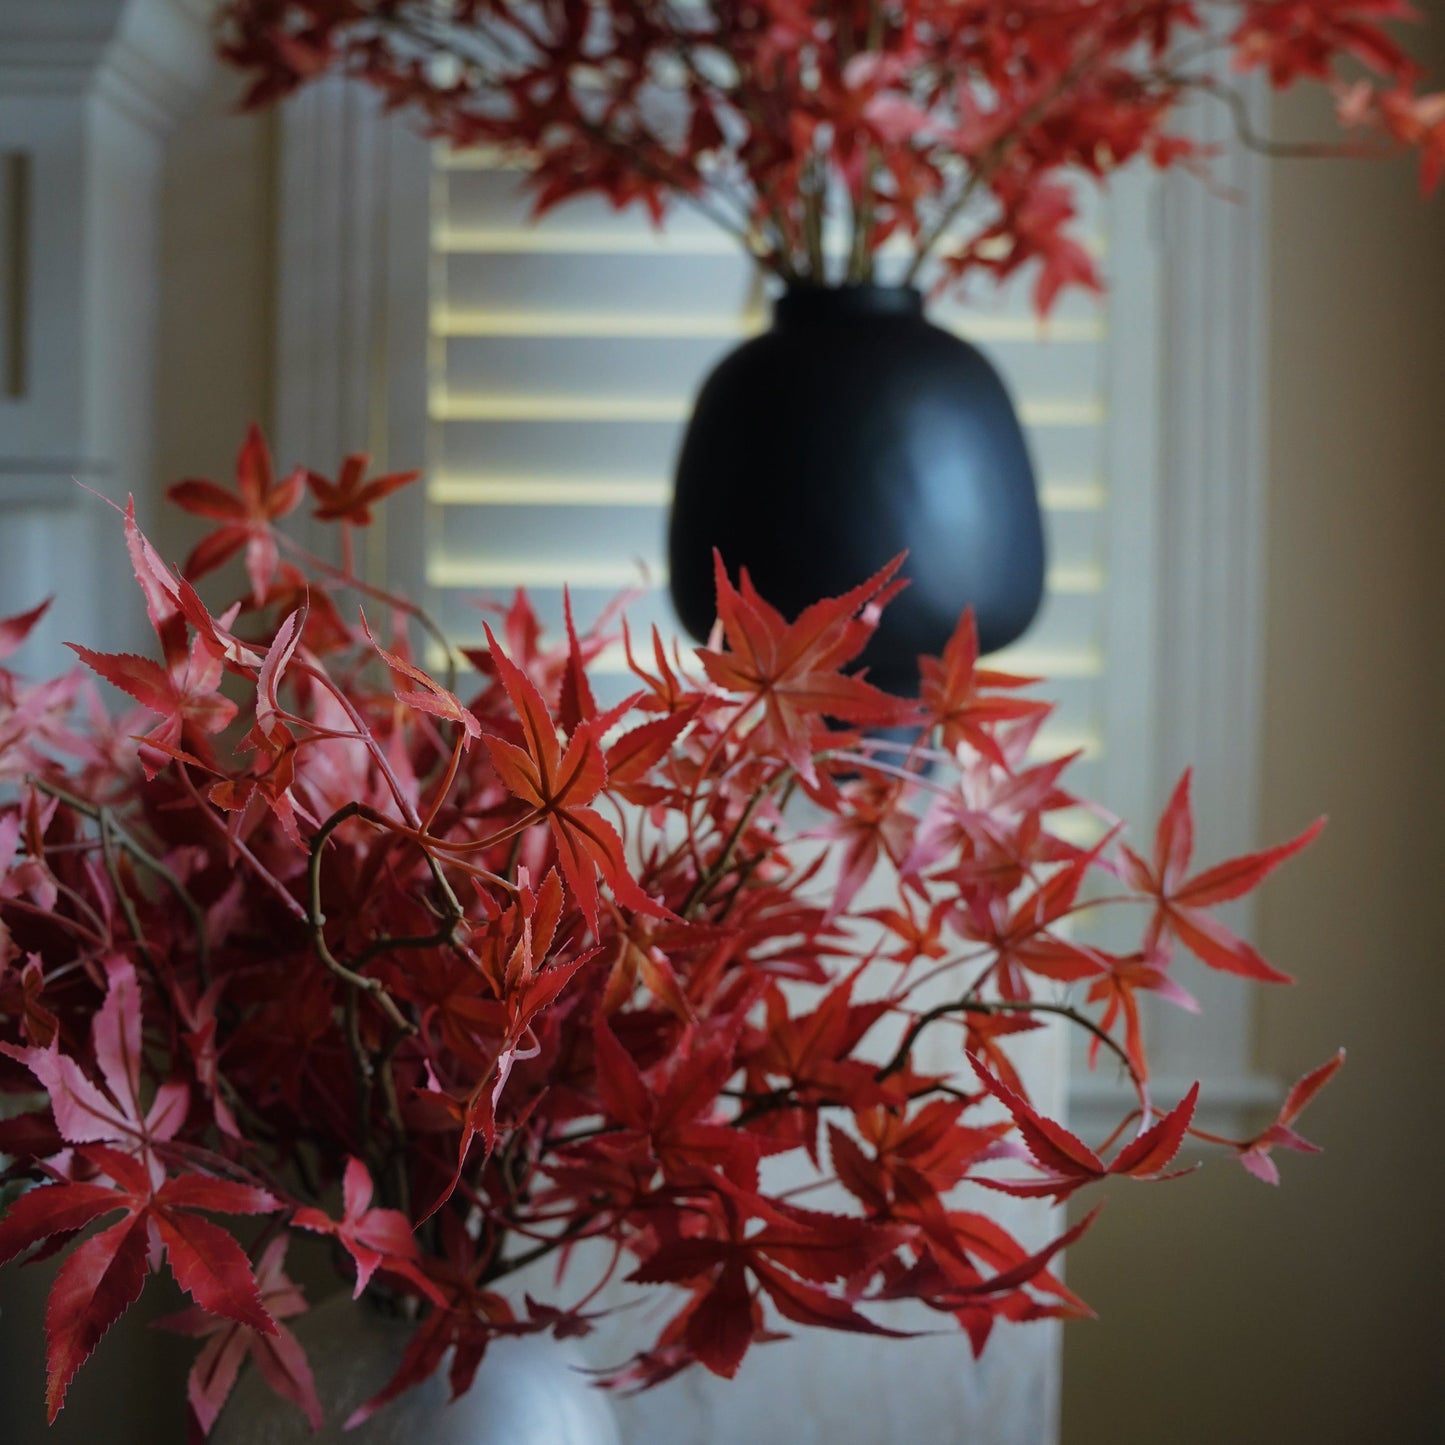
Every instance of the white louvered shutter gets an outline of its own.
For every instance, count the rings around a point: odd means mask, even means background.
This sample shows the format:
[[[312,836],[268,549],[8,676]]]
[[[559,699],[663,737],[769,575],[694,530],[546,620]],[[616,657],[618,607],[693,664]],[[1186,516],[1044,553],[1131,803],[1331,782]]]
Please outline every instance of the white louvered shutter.
[[[444,631],[461,646],[482,636],[476,598],[504,602],[518,585],[527,587],[545,624],[559,623],[565,583],[582,624],[622,587],[646,587],[627,612],[632,626],[678,629],[667,595],[665,536],[672,468],[692,400],[716,360],[768,321],[763,282],[732,239],[682,209],[658,232],[638,209],[618,213],[601,199],[576,200],[532,224],[518,174],[485,155],[437,153],[432,193],[432,288],[427,511],[424,546],[427,589]],[[1048,592],[1042,613],[1026,637],[995,659],[996,665],[1045,676],[1060,707],[1039,747],[1048,754],[1083,746],[1089,759],[1073,773],[1077,786],[1092,793],[1105,747],[1108,595],[1110,302],[1081,292],[1065,295],[1045,328],[1033,318],[1026,287],[1013,287],[989,305],[933,304],[929,316],[982,347],[1003,374],[1023,418],[1043,493],[1049,554]],[[1107,250],[1102,211],[1086,223],[1092,243]],[[621,655],[601,659],[622,690]]]

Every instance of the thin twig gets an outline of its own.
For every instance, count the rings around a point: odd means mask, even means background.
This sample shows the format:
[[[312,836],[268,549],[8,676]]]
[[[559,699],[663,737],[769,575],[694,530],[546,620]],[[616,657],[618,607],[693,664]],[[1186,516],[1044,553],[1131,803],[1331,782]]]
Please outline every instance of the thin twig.
[[[317,956],[328,970],[352,989],[365,993],[378,1005],[394,1027],[407,1034],[416,1033],[416,1027],[403,1013],[379,979],[361,974],[342,963],[334,956],[325,938],[326,919],[321,906],[321,859],[323,846],[341,824],[364,813],[366,805],[355,802],[346,805],[328,818],[311,840],[308,873],[309,910],[306,914]]]

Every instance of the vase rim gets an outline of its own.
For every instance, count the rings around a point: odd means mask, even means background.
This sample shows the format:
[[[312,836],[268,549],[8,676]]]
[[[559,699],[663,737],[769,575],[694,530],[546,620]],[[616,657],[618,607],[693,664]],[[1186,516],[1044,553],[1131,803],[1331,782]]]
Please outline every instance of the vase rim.
[[[892,285],[869,282],[851,282],[838,284],[792,283],[774,300],[773,315],[775,324],[833,322],[845,320],[920,317],[923,311],[923,295],[917,287],[910,285]]]

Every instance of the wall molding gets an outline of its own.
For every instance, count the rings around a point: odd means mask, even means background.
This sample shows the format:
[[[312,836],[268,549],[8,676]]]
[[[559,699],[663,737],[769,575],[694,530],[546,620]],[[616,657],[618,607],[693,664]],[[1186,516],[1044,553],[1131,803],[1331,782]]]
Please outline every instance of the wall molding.
[[[0,504],[6,511],[0,613],[17,611],[54,592],[58,602],[33,640],[29,665],[49,670],[69,663],[59,638],[86,638],[102,646],[134,648],[146,634],[123,557],[104,545],[104,511],[75,484],[79,474],[117,498],[130,491],[146,498],[153,487],[154,353],[159,294],[159,198],[165,139],[214,70],[203,13],[179,0],[0,0],[0,154],[19,159],[25,180],[23,204],[12,203],[4,236],[6,294],[0,297],[11,358],[0,406]]]
[[[159,137],[167,134],[189,108],[199,88],[216,64],[211,53],[210,0],[0,0],[0,93],[19,95],[103,95]]]

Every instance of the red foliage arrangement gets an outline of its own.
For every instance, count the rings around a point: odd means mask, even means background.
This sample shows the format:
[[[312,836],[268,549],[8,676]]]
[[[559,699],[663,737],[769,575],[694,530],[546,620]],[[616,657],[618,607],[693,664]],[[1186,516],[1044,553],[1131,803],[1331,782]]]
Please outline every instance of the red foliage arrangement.
[[[430,132],[461,146],[496,145],[525,157],[540,210],[587,192],[646,205],[656,218],[678,197],[704,210],[786,282],[872,281],[880,246],[893,237],[907,256],[906,282],[936,253],[942,283],[983,275],[1001,279],[1038,262],[1037,307],[1046,312],[1062,286],[1100,284],[1090,255],[1069,230],[1076,213],[1069,176],[1081,173],[1100,183],[1138,157],[1162,167],[1208,161],[1198,144],[1170,129],[1182,100],[1203,91],[1232,107],[1245,140],[1275,153],[1322,151],[1259,141],[1220,57],[1240,72],[1261,70],[1278,89],[1306,80],[1330,84],[1357,152],[1419,147],[1427,188],[1445,172],[1445,94],[1418,94],[1419,72],[1384,26],[1419,18],[1406,0],[1231,0],[1207,8],[1184,0],[728,0],[703,5],[637,0],[548,0],[532,5],[493,0],[228,0],[222,23],[222,53],[253,77],[248,103],[266,104],[334,68],[377,86],[389,104],[419,108]]]
[[[288,542],[275,525],[310,493],[347,535],[407,475],[365,480],[365,458],[349,458],[337,483],[302,471],[278,481],[256,432],[240,455],[238,490],[192,480],[171,490],[177,504],[215,524],[179,575],[163,563],[127,511],[124,533],[162,659],[75,650],[90,669],[138,701],[140,713],[110,720],[81,671],[33,687],[0,668],[0,1089],[50,1097],[0,1124],[12,1186],[0,1226],[0,1261],[50,1255],[85,1233],[59,1271],[48,1306],[50,1415],[104,1333],[164,1265],[195,1304],[173,1327],[205,1338],[189,1388],[195,1420],[208,1431],[245,1356],[314,1420],[319,1407],[304,1353],[284,1322],[307,1307],[283,1267],[292,1233],[329,1236],[360,1293],[382,1291],[419,1320],[406,1360],[360,1417],[435,1371],[452,1348],[451,1385],[465,1391],[490,1340],[504,1333],[583,1331],[603,1280],[615,1273],[676,1294],[675,1315],[611,1383],[648,1386],[695,1362],[730,1377],[753,1342],[774,1338],[763,1306],[794,1324],[883,1333],[888,1301],[921,1301],[982,1349],[995,1323],[1087,1312],[1048,1266],[1079,1228],[1030,1253],[979,1205],[987,1190],[1057,1199],[1109,1177],[1167,1178],[1192,1123],[1198,1090],[1156,1109],[1138,1006],[1141,991],[1191,1006],[1172,969],[1176,950],[1249,980],[1285,978],[1212,917],[1314,836],[1196,871],[1186,774],[1144,858],[1096,808],[1101,840],[1087,847],[1059,832],[1069,757],[1038,764],[1026,755],[1049,706],[1021,694],[1029,680],[980,669],[967,615],[941,658],[924,661],[922,698],[902,702],[848,672],[894,589],[893,568],[789,621],[719,570],[716,641],[689,660],[626,638],[634,692],[603,711],[586,672],[605,638],[575,632],[548,648],[521,594],[471,661],[481,682],[467,702],[411,659],[421,613]],[[1050,1023],[1083,1029],[1133,1083],[1138,1105],[1096,1149],[1035,1109],[1011,1055],[1017,1037]],[[507,1299],[510,1273],[588,1238],[606,1242],[611,1265],[544,1303]],[[1299,1083],[1272,1126],[1231,1146],[1253,1173],[1274,1180],[1273,1148],[1312,1149],[1289,1126],[1340,1059]],[[1085,903],[1138,917],[1138,948],[1113,954],[1069,934]],[[768,1185],[762,1162],[790,1154],[848,1205],[829,1213]],[[216,614],[191,581],[243,552],[250,590]],[[44,609],[0,624],[0,658],[14,651]],[[249,1251],[210,1215],[261,1216]],[[914,744],[887,743],[865,728],[917,725]],[[337,604],[362,595],[380,629]],[[946,1062],[920,1062],[925,1037]]]

